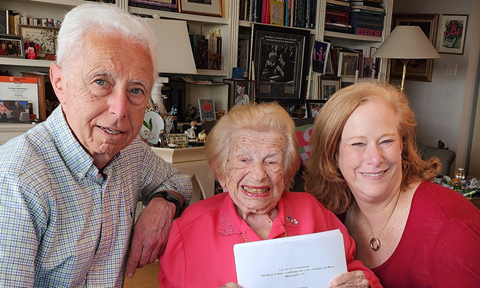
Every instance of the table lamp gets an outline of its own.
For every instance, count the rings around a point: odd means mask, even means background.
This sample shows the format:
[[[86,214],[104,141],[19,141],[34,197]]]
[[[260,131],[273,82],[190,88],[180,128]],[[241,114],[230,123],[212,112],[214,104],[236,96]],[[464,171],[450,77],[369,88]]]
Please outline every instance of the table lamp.
[[[186,22],[178,20],[156,19],[146,18],[145,20],[154,33],[157,40],[157,65],[159,73],[184,74],[197,74],[197,72],[189,37]],[[164,83],[168,83],[168,77],[158,77],[155,82],[151,97],[153,102],[157,104],[161,113],[164,113],[163,99],[166,98],[161,91]],[[158,18],[158,15],[154,15],[154,18]]]
[[[419,26],[397,26],[373,55],[373,57],[380,58],[400,59],[403,64],[403,70],[401,86],[401,92],[404,92],[404,86],[407,64],[412,59],[425,59],[440,58],[440,57],[436,50]]]

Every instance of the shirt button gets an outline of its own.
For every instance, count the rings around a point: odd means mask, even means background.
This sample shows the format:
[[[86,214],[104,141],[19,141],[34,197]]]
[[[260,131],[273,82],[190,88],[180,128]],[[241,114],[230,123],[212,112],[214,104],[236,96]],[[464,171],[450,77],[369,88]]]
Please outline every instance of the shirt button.
[[[77,175],[77,177],[82,178],[83,176],[84,175],[80,172],[78,172]]]
[[[100,270],[99,266],[94,266],[94,271],[97,272]]]

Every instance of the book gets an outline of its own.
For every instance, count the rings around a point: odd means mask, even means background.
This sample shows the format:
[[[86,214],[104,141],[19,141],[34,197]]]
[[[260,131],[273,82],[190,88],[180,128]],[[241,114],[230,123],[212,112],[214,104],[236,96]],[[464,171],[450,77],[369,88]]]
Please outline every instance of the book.
[[[352,33],[353,31],[352,26],[347,24],[335,23],[325,23],[325,30],[328,31],[346,33]]]
[[[383,32],[383,30],[372,29],[357,27],[353,27],[353,34],[360,35],[368,36],[381,37]]]
[[[327,287],[331,280],[337,276],[347,271],[343,236],[339,229],[302,235],[243,243],[234,245],[234,253],[238,284],[243,287],[255,288],[272,287],[280,288],[293,287]]]
[[[271,0],[270,1],[270,24],[283,26],[284,24],[284,3],[279,1]]]
[[[375,11],[378,12],[384,12],[385,10],[384,8],[380,8],[368,6],[362,5],[351,5],[350,8],[351,6],[352,11],[356,12],[358,10],[355,10],[355,9]]]
[[[383,30],[384,25],[383,20],[383,15],[381,20],[377,20],[375,16],[368,16],[364,17],[362,13],[352,12],[350,15],[349,24],[355,27],[367,28],[370,29]]]
[[[349,2],[337,0],[326,0],[327,4],[333,4],[343,6],[351,6]]]
[[[354,11],[349,14],[350,19],[365,21],[376,23],[384,23],[384,15],[380,14],[369,13],[359,12]]]

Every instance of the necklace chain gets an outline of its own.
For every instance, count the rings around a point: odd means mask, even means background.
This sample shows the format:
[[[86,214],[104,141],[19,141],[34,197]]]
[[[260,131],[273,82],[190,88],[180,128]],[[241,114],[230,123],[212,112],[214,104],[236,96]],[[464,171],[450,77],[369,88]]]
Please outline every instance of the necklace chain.
[[[379,250],[381,246],[381,242],[380,242],[379,238],[375,237],[368,223],[365,218],[363,213],[359,207],[360,212],[365,223],[372,237],[370,240],[370,248],[375,252]],[[400,196],[400,194],[397,198],[394,209],[393,210],[382,229],[379,234],[378,237],[379,237],[382,235],[383,231],[386,227],[393,215],[396,209]]]
[[[241,235],[246,243],[250,242],[248,241],[242,231],[241,234]],[[286,229],[285,224],[283,224],[284,232],[285,237],[287,237],[287,233]]]

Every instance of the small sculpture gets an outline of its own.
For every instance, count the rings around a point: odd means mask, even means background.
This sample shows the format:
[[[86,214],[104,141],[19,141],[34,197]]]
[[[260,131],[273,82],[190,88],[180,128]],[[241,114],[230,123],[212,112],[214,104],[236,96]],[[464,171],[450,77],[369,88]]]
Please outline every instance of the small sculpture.
[[[191,121],[190,125],[191,127],[184,132],[187,135],[189,139],[196,139],[195,132],[196,127],[197,123],[196,121]]]
[[[203,130],[200,132],[199,131],[198,137],[198,141],[200,142],[204,142],[207,136],[206,132],[205,134],[205,129]]]
[[[177,121],[178,111],[175,103],[174,105],[173,103],[172,108],[169,114],[173,121],[173,133],[176,133],[177,129]]]
[[[36,59],[40,48],[40,45],[32,41],[29,41],[24,44],[25,52],[25,57],[28,59]]]

